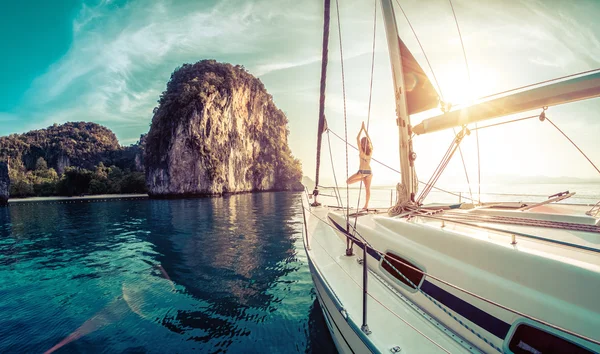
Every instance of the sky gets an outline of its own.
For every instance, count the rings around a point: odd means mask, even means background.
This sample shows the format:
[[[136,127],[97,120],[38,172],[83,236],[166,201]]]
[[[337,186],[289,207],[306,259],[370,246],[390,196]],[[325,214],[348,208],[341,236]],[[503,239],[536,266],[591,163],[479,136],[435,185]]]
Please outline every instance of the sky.
[[[113,130],[123,146],[135,143],[141,134],[148,132],[153,109],[172,72],[183,64],[209,59],[241,65],[261,79],[277,105],[289,117],[289,143],[294,155],[302,161],[304,174],[314,179],[322,35],[322,0],[260,0],[182,1],[170,0],[63,0],[54,2],[36,0],[25,2],[5,1],[0,4],[0,136],[72,121],[93,121]],[[405,18],[395,2],[400,35],[426,72],[435,74],[444,100],[456,103],[525,85],[600,67],[600,0],[559,1],[513,0],[453,1],[469,65],[468,73],[448,0],[399,0],[431,64],[431,70]],[[503,175],[596,178],[599,173],[548,123],[531,120],[479,131],[480,166],[478,170],[476,136],[472,133],[461,145],[466,167],[472,183],[481,172],[482,183]],[[375,0],[339,0],[344,72],[346,120],[345,126],[338,21],[333,0],[326,107],[329,128],[353,142],[362,121],[367,121]],[[374,158],[398,168],[398,143],[390,65],[379,7],[376,21],[375,66],[369,127],[374,144]],[[546,113],[596,164],[600,166],[600,98],[551,108]],[[452,130],[415,137],[417,173],[422,181],[429,178],[452,139]],[[359,167],[356,151],[350,150],[347,156],[342,141],[330,135],[333,162],[339,183],[345,180],[347,158],[350,175]],[[453,158],[442,179],[445,184],[466,179],[459,154]],[[392,185],[398,180],[397,174],[374,162],[374,185]],[[320,173],[324,184],[334,183],[326,136]],[[428,115],[411,116],[413,126]]]

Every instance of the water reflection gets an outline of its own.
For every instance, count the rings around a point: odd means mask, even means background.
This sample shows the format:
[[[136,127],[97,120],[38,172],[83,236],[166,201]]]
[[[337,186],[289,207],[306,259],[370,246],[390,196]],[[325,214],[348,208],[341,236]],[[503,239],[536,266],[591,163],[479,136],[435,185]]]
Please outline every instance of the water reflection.
[[[0,318],[0,352],[14,351],[41,352],[58,344],[67,352],[89,351],[96,347],[111,352],[135,351],[158,352],[219,351],[330,352],[333,346],[317,303],[301,246],[301,211],[297,195],[282,193],[261,193],[210,199],[120,201],[71,204],[26,204],[0,209],[0,278],[8,280],[0,285],[0,309],[13,315]]]
[[[156,251],[168,257],[160,259],[175,282],[185,287],[186,291],[196,298],[204,301],[208,304],[199,310],[178,310],[175,314],[164,319],[163,324],[173,331],[180,333],[193,329],[202,329],[202,335],[189,337],[194,340],[203,341],[222,336],[246,336],[251,332],[240,324],[248,320],[260,324],[275,308],[270,305],[278,300],[277,294],[267,292],[278,280],[296,270],[298,265],[290,266],[295,254],[293,231],[288,224],[294,215],[292,206],[296,201],[285,194],[263,193],[259,194],[210,199],[201,204],[196,200],[182,200],[164,204],[165,209],[153,208],[153,219],[170,215],[171,225],[164,224],[166,231],[149,235],[149,240],[159,247]],[[255,310],[262,310],[258,315]]]

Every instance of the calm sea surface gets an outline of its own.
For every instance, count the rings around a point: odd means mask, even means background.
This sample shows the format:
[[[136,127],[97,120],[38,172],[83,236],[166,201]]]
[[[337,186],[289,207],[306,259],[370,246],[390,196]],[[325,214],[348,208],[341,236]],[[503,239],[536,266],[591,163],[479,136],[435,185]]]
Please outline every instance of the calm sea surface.
[[[300,195],[285,193],[261,193],[209,199],[117,201],[64,203],[16,203],[0,210],[0,353],[44,352],[53,348],[59,353],[95,352],[114,353],[120,352],[141,353],[230,352],[234,353],[275,352],[282,353],[331,352],[335,349],[316,299],[302,244],[302,220]]]

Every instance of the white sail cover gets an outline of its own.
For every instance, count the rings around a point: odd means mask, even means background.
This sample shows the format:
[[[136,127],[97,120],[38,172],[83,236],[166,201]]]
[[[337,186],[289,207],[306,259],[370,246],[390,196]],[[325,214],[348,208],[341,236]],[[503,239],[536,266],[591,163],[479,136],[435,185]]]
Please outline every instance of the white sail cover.
[[[543,86],[538,87],[493,99],[477,103],[468,107],[449,112],[427,119],[412,128],[415,134],[424,134],[490,119],[542,108],[596,97],[600,97],[600,71],[586,75],[577,77]]]

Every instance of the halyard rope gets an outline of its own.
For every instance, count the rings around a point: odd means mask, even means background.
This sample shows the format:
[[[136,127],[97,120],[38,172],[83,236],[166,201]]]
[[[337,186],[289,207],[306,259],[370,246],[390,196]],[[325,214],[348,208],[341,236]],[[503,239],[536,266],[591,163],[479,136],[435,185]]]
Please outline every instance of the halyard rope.
[[[441,87],[438,82],[430,62],[426,53],[413,27],[404,10],[400,4],[398,0],[395,0],[397,4],[404,16],[412,32],[415,37],[424,56],[428,66],[431,72],[436,86],[439,92],[442,101],[444,101],[444,98],[443,93]]]
[[[369,129],[371,108],[372,98],[372,93],[374,73],[375,48],[376,40],[377,8],[377,4],[378,0],[374,0],[374,9],[373,32],[373,36],[372,55],[371,72],[369,94],[368,108],[367,121],[367,125],[366,129],[367,135]],[[356,210],[358,210],[360,203],[363,181],[362,177],[360,181],[359,191]],[[356,218],[354,226],[356,228]]]
[[[338,30],[340,53],[341,75],[343,98],[344,126],[345,136],[347,142],[348,131],[347,133],[347,115],[346,104],[345,81],[344,68],[343,51],[340,16],[339,6],[339,2],[340,1],[336,0],[336,10],[337,16]],[[347,224],[346,226],[348,232],[349,230],[349,192],[348,185],[346,185],[346,216]],[[346,153],[346,180],[349,176],[348,165],[348,148],[346,145],[345,149]]]

